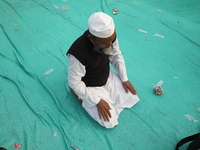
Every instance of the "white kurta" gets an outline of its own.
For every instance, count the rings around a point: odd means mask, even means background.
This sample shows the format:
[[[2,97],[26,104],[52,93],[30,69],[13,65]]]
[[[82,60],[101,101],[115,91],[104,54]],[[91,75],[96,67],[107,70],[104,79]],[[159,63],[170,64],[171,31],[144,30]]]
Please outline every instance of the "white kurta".
[[[116,40],[113,44],[114,50],[111,55],[110,53],[109,59],[111,63],[115,69],[118,73],[117,75],[114,71],[110,71],[110,74],[107,82],[104,86],[98,87],[86,87],[85,82],[81,81],[82,77],[86,74],[85,66],[82,65],[79,60],[78,60],[72,55],[68,55],[69,59],[68,76],[68,81],[69,85],[78,96],[79,99],[83,100],[82,106],[94,120],[96,120],[98,123],[107,128],[112,128],[119,123],[118,122],[117,120],[120,113],[124,108],[129,108],[131,107],[139,101],[139,98],[135,95],[131,94],[131,92],[126,93],[125,90],[122,85],[122,82],[128,81],[125,64],[123,57],[119,48],[117,38]],[[110,112],[111,112],[112,117],[109,122],[106,122],[102,119],[100,119],[96,105],[99,103],[100,99],[102,99],[108,102],[108,103],[111,108]]]

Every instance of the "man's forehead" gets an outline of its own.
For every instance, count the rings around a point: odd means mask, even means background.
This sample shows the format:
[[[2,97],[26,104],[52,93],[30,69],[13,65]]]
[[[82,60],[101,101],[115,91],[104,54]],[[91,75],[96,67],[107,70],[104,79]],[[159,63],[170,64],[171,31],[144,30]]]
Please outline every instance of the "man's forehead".
[[[112,40],[116,38],[116,32],[114,32],[111,36],[106,38],[101,38],[97,37],[95,38],[99,41],[105,41]]]

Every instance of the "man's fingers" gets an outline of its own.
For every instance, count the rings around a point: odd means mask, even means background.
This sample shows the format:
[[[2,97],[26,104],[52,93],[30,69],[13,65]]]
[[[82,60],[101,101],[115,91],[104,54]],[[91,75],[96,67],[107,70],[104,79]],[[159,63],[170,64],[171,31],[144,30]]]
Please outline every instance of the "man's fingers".
[[[110,111],[108,109],[107,111],[105,110],[101,111],[99,111],[99,116],[101,120],[103,117],[104,121],[109,121],[111,119],[108,119],[112,117]]]
[[[101,117],[99,118],[102,119],[102,117],[103,117],[104,122],[105,121],[109,121],[109,119],[107,115],[108,114],[106,114],[103,112],[102,112],[98,115],[103,116]]]
[[[107,102],[103,100],[100,100],[100,101],[97,105],[98,110],[99,114],[99,118],[102,119],[104,119],[104,121],[108,121],[111,119],[108,119],[112,117],[110,112],[111,108]]]
[[[109,121],[111,119],[108,119],[112,117],[110,111],[111,110],[105,110],[104,115],[104,121]],[[110,107],[110,109],[111,109],[111,108]]]
[[[132,94],[136,95],[136,89],[134,89],[130,92],[132,92]]]
[[[110,111],[108,111],[108,115],[111,119],[112,117]],[[110,109],[111,109],[111,108],[110,107]]]
[[[108,109],[106,109],[106,114],[108,122],[110,120],[108,119],[112,117],[110,112],[111,108],[108,103]]]
[[[137,92],[133,85],[128,81],[124,81],[126,82],[122,82],[122,84],[127,94],[128,92],[129,91],[134,95],[136,95],[136,91]]]
[[[126,85],[123,85],[123,86],[127,94],[129,90],[133,95],[136,95],[136,89],[134,89],[134,87]]]
[[[127,87],[123,85],[123,86],[125,90],[127,94],[128,92],[128,91]]]

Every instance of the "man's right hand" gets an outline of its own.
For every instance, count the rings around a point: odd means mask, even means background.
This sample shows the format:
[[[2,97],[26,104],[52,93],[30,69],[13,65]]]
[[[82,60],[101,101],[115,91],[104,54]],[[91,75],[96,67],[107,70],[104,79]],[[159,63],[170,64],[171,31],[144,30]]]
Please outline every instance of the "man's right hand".
[[[105,100],[101,99],[97,105],[97,107],[99,114],[100,119],[102,119],[103,117],[104,121],[109,121],[109,117],[110,119],[112,117],[110,111],[111,109],[109,105]]]

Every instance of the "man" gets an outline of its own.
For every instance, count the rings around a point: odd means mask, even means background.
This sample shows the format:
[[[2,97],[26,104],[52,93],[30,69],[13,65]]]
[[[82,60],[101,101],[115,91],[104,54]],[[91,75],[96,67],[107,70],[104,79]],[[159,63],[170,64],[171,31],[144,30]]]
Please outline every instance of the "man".
[[[125,108],[129,108],[136,104],[139,100],[136,94],[136,90],[128,80],[124,60],[118,45],[118,42],[114,22],[112,18],[106,14],[102,12],[98,12],[93,14],[92,14],[88,20],[88,24],[89,30],[85,31],[83,35],[78,38],[72,45],[68,51],[67,55],[69,59],[68,76],[68,80],[69,86],[72,92],[78,99],[81,103],[83,107],[93,119],[97,121],[101,125],[107,128],[112,128],[118,124],[118,118],[121,111]],[[111,70],[109,64],[111,63],[117,72],[117,73]]]

